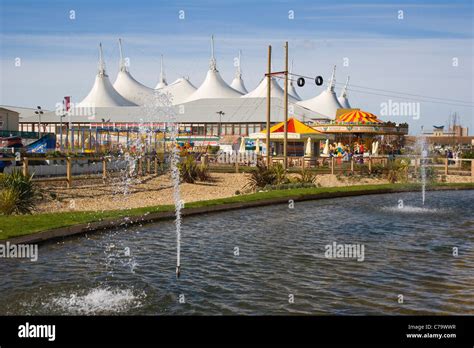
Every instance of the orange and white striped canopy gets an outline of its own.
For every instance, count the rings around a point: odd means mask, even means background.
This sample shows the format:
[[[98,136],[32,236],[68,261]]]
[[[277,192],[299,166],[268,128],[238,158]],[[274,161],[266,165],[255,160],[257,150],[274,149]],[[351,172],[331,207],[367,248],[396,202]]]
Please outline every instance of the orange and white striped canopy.
[[[287,129],[288,133],[307,134],[314,134],[321,133],[321,132],[305,124],[294,118],[289,118],[287,124]],[[275,125],[270,128],[270,133],[275,133],[284,132],[284,121]],[[266,133],[266,130],[262,130],[261,133]]]
[[[358,110],[354,110],[346,113],[345,113],[338,118],[337,122],[352,123],[383,123],[382,121],[377,118],[377,116],[371,113]]]

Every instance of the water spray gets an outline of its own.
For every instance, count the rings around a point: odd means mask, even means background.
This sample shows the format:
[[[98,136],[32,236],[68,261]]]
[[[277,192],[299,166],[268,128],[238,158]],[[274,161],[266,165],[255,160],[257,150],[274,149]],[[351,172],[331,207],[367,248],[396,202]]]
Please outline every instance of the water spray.
[[[181,259],[180,255],[181,243],[181,210],[183,206],[180,193],[180,173],[178,165],[180,160],[180,156],[176,141],[177,136],[178,132],[178,128],[174,114],[172,112],[168,115],[169,117],[170,135],[171,145],[170,160],[171,174],[173,185],[173,194],[175,209],[176,242],[177,253],[176,266],[176,277],[179,278],[180,276]]]
[[[168,93],[163,93],[155,90],[154,99],[149,108],[151,109],[153,114],[160,114],[164,116],[165,120],[164,141],[164,147],[166,147],[166,133],[169,133],[171,149],[169,153],[169,159],[171,175],[173,186],[173,197],[175,208],[176,243],[177,256],[176,261],[176,278],[179,278],[181,273],[181,259],[180,255],[181,249],[181,211],[183,207],[183,201],[181,200],[180,187],[180,173],[179,169],[180,155],[179,149],[177,145],[177,140],[179,129],[175,110],[172,105],[172,96]]]
[[[425,203],[426,187],[427,176],[426,169],[426,162],[428,155],[428,150],[426,141],[426,137],[422,134],[417,140],[418,145],[420,148],[420,174],[422,186],[422,205],[426,204]]]

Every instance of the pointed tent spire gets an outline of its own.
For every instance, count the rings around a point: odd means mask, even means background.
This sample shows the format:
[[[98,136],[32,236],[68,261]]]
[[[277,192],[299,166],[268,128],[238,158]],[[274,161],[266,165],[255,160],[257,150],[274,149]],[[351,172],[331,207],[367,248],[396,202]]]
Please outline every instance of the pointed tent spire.
[[[241,50],[239,50],[238,63],[233,81],[232,81],[230,86],[236,90],[244,94],[248,94],[248,90],[246,88],[242,79],[242,75],[241,64],[242,66],[241,59]]]
[[[346,109],[350,109],[351,107],[347,97],[347,89],[350,77],[348,76],[346,80],[345,86],[343,88],[339,97],[338,98],[339,103]]]
[[[100,42],[99,47],[99,61],[98,72],[96,76],[94,84],[89,93],[77,106],[82,107],[107,107],[130,106],[138,106],[134,102],[130,101],[119,93],[110,82],[109,78],[105,72],[105,64],[103,56],[102,44]],[[126,73],[120,72],[118,74],[124,74]]]
[[[240,79],[242,75],[241,66],[241,50],[239,50],[238,61],[237,70],[236,68],[235,78],[239,78]]]
[[[123,55],[122,39],[120,37],[119,39],[119,49],[120,57],[119,70],[122,71],[127,71],[127,69]]]
[[[335,82],[336,65],[334,65],[334,66],[330,82],[328,86],[328,90],[331,91],[332,91],[334,90]]]
[[[327,88],[318,95],[312,98],[301,101],[296,104],[306,108],[332,119],[336,117],[337,109],[344,108],[339,101],[334,91],[335,79],[335,74],[336,66],[334,66],[331,78]]]
[[[211,54],[210,65],[209,69],[213,71],[217,71],[216,58],[215,60],[214,49],[214,35],[211,35]]]
[[[164,69],[164,63],[163,54],[161,54],[160,71],[160,75],[159,80],[156,86],[155,85],[155,89],[159,89],[164,87],[168,85],[166,79]]]
[[[105,70],[105,63],[103,58],[103,54],[102,43],[99,43],[99,56],[98,73],[101,75],[106,75]]]
[[[113,85],[115,89],[121,96],[137,105],[145,105],[151,101],[153,97],[153,89],[145,86],[139,82],[135,80],[129,71],[124,59],[123,50],[122,39],[119,39],[119,52],[120,56],[119,71],[116,79]]]
[[[164,83],[165,84],[166,84],[166,80],[164,70],[164,63],[163,54],[161,54],[160,71],[160,82]]]
[[[347,89],[350,78],[350,76],[347,76],[346,82],[344,87],[343,88],[341,93],[341,97],[346,98],[347,96]]]
[[[216,67],[216,62],[214,54],[214,35],[211,38],[211,53],[210,68],[207,73],[204,82],[200,86],[186,101],[187,102],[196,100],[200,99],[213,98],[233,98],[240,97],[243,93],[236,90],[230,86],[223,80]]]

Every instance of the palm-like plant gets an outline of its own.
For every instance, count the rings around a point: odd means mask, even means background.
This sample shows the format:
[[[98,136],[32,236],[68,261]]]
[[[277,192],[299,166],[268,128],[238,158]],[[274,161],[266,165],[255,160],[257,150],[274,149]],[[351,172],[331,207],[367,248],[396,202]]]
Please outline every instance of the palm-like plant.
[[[302,183],[315,183],[316,179],[316,175],[311,171],[307,169],[301,169],[298,173],[299,176],[296,179],[297,182]]]
[[[189,183],[193,183],[196,181],[197,175],[197,165],[193,157],[189,155],[188,155],[183,162],[179,163],[178,166],[180,172],[181,180],[184,182]]]
[[[289,180],[288,179],[286,171],[284,167],[281,163],[274,164],[271,168],[275,175],[275,184],[278,185],[282,185],[288,183]]]
[[[282,181],[281,174],[282,173],[278,173],[279,169],[274,169],[274,167],[269,168],[259,161],[256,168],[250,172],[250,176],[247,183],[245,187],[255,191],[260,188],[263,188],[268,185],[276,185],[278,180]]]
[[[408,168],[408,163],[406,160],[402,159],[396,159],[396,160],[389,162],[388,169],[387,178],[389,182],[394,183],[400,181],[406,181],[406,175]]]
[[[211,179],[209,172],[209,168],[206,166],[199,166],[196,162],[194,157],[189,154],[183,162],[179,163],[178,167],[180,172],[181,181],[188,183],[194,183],[198,180],[203,181],[210,181]]]
[[[15,170],[9,174],[5,174],[0,177],[0,212],[6,215],[17,214],[29,214],[35,209],[35,201],[40,195],[39,191],[36,185],[32,180],[33,176],[31,175],[24,175],[20,170]]]

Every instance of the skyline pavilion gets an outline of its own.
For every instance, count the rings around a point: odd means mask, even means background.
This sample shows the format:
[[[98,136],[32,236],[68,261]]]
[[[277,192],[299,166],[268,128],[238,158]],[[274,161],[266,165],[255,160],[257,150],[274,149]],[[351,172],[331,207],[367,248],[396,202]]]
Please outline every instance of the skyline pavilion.
[[[79,134],[81,129],[106,128],[121,131],[146,126],[162,129],[172,113],[180,126],[180,132],[198,136],[247,136],[265,129],[266,121],[267,78],[263,77],[257,86],[250,88],[245,84],[240,49],[233,80],[228,84],[221,76],[215,55],[214,40],[212,35],[211,40],[209,67],[201,85],[196,85],[184,76],[168,84],[166,79],[163,56],[161,56],[160,75],[155,88],[146,86],[135,79],[124,58],[122,39],[118,40],[120,57],[119,62],[119,70],[113,84],[108,76],[101,43],[99,46],[98,69],[91,89],[77,102],[72,102],[69,111],[58,110],[45,112],[40,121],[37,116],[20,119],[20,131],[37,131],[40,122],[42,133],[61,133],[59,129],[62,124],[62,132],[70,132],[69,127]],[[298,95],[293,78],[289,78],[288,89],[289,117],[293,117],[308,125],[335,122],[338,115],[352,110],[347,94],[349,75],[338,97],[335,90],[336,66],[334,66],[327,87],[319,94],[311,98],[304,100]],[[275,77],[271,77],[271,123],[275,124],[284,120],[284,90]]]

